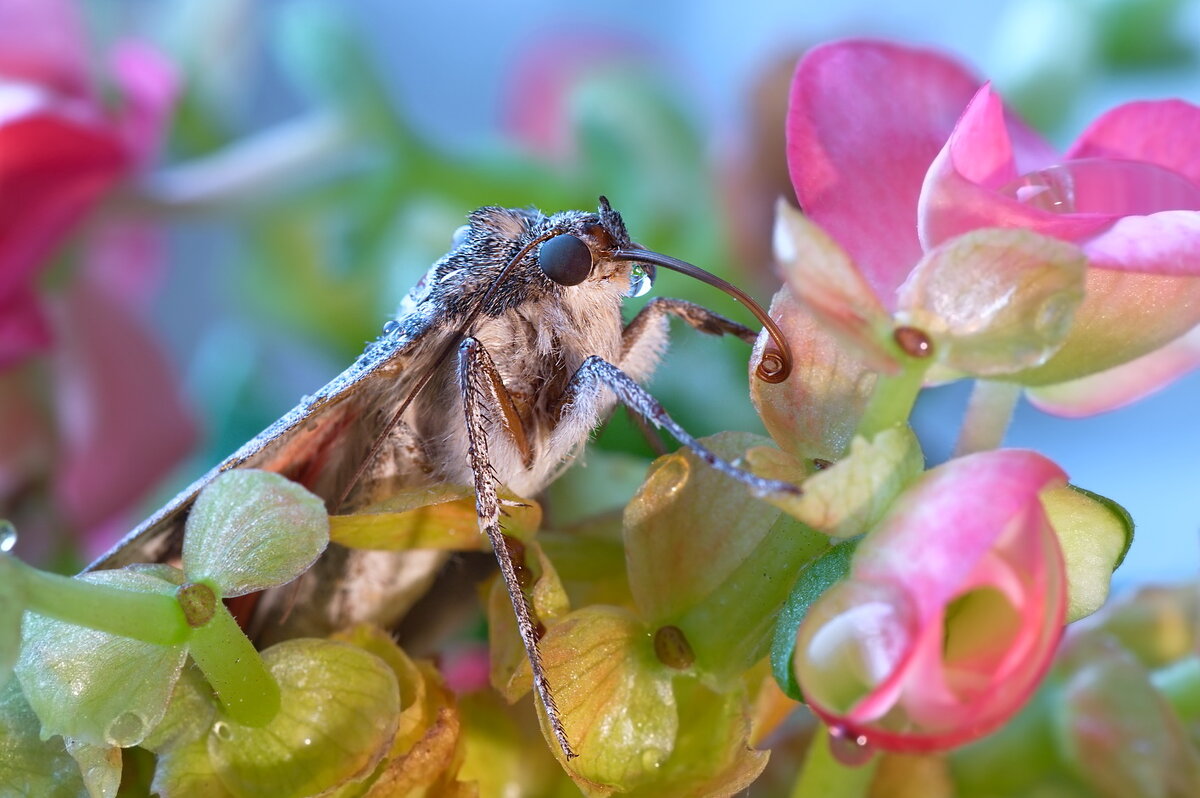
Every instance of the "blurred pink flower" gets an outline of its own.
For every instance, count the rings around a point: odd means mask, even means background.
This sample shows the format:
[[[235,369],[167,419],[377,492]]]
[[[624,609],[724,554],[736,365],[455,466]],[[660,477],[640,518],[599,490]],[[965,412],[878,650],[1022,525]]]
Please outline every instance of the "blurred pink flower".
[[[135,313],[147,296],[160,262],[156,233],[145,221],[93,215],[103,196],[149,163],[156,154],[178,88],[174,68],[156,51],[138,42],[121,42],[112,49],[107,77],[120,96],[115,108],[104,103],[88,69],[88,47],[74,6],[62,0],[0,0],[0,181],[0,371],[55,343],[50,353],[58,431],[43,430],[42,448],[58,450],[50,463],[59,508],[78,529],[93,529],[128,507],[192,446],[195,427],[179,396],[173,373]],[[44,302],[38,291],[39,277],[88,217],[78,265],[69,284]],[[26,447],[20,463],[0,451],[0,470],[10,490],[20,488],[22,464],[31,462]],[[5,393],[29,389],[29,380],[10,380],[3,385]],[[4,417],[3,425],[21,423],[17,418]]]
[[[1039,454],[1018,450],[993,450],[956,459],[929,471],[898,498],[877,528],[863,540],[853,557],[848,578],[832,587],[810,608],[799,629],[794,662],[796,677],[811,708],[844,738],[896,751],[937,751],[974,739],[996,728],[1023,705],[1051,663],[1064,623],[1067,597],[1064,564],[1056,536],[1039,499],[1040,492],[1066,484],[1065,473]]]
[[[881,42],[847,41],[815,48],[800,61],[793,82],[788,122],[788,160],[801,208],[845,249],[886,310],[895,310],[898,290],[924,253],[974,228],[1020,227],[1080,245],[1088,259],[1085,297],[1066,342],[1048,361],[1011,376],[1031,387],[1032,399],[1053,412],[1078,415],[1110,409],[1154,390],[1200,362],[1200,350],[1183,336],[1200,323],[1200,161],[1193,142],[1200,109],[1180,100],[1128,103],[1101,116],[1062,157],[1006,110],[997,95],[955,62],[939,54]],[[1086,391],[1072,383],[1086,378]]]

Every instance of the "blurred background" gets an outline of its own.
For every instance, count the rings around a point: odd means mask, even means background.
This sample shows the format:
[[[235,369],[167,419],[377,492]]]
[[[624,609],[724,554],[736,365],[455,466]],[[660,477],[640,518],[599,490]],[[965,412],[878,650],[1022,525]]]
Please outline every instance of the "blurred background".
[[[593,208],[602,192],[622,211],[635,240],[721,274],[767,302],[776,288],[768,246],[774,198],[791,194],[784,157],[783,118],[792,66],[806,47],[838,37],[875,36],[937,47],[970,64],[1055,143],[1065,146],[1099,111],[1131,99],[1177,96],[1200,103],[1200,2],[1189,0],[1016,0],[991,2],[646,2],[489,4],[289,0],[0,0],[0,113],[26,102],[43,104],[47,125],[0,144],[6,191],[0,204],[0,300],[22,303],[0,308],[0,516],[16,521],[23,555],[70,571],[102,551],[157,506],[346,366],[448,243],[467,212],[480,205]],[[1075,483],[1123,503],[1139,526],[1116,587],[1194,577],[1200,564],[1200,374],[1129,408],[1083,421],[1055,419],[1022,405],[1006,442],[1043,451],[1062,465]],[[746,396],[746,346],[676,329],[671,354],[651,385],[656,396],[695,435],[762,428]],[[560,507],[584,497],[598,505],[632,491],[652,453],[620,412],[558,490]],[[915,420],[932,462],[949,456],[969,386],[953,385],[927,392]],[[686,297],[748,322],[750,316],[719,293],[680,276],[664,275],[652,294]],[[39,94],[19,93],[5,79],[41,86]]]

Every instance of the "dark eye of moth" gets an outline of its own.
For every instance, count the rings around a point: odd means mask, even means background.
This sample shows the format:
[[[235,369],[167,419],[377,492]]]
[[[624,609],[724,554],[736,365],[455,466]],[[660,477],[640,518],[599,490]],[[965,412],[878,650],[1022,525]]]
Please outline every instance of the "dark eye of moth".
[[[573,235],[563,234],[549,239],[540,245],[538,258],[540,267],[547,277],[560,285],[567,286],[574,286],[584,281],[590,273],[593,265],[591,249],[583,241]]]

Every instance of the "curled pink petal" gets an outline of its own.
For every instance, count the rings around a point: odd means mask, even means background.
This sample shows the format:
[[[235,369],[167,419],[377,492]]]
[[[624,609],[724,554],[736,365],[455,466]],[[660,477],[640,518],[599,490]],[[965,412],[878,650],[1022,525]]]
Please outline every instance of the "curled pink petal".
[[[935,53],[875,41],[847,41],[813,48],[798,64],[792,87],[787,123],[788,166],[802,210],[825,229],[848,252],[886,307],[895,307],[894,291],[922,254],[916,233],[917,199],[925,173],[979,82],[955,62]]]
[[[1102,230],[1118,217],[1115,213],[1058,213],[1018,199],[1020,195],[1016,187],[1009,193],[1004,190],[1018,179],[1005,113],[1001,99],[985,85],[970,102],[946,143],[933,161],[920,191],[919,224],[921,241],[927,249],[978,227],[1024,227],[1038,233],[1074,242]]]
[[[1193,133],[1200,128],[1200,107],[1181,100],[1134,102],[1119,106],[1100,116],[1080,136],[1067,153],[1067,159],[1098,158],[1129,160],[1150,163],[1170,169],[1200,186],[1200,150],[1195,145]]]
[[[1043,411],[1064,417],[1080,418],[1115,409],[1132,403],[1165,387],[1181,376],[1200,366],[1200,327],[1148,354],[1115,367],[1076,380],[1027,389],[1027,395],[1031,403]]]
[[[1065,484],[1065,474],[1046,458],[1029,451],[999,450],[956,459],[930,471],[903,496],[855,554],[848,580],[838,584],[813,605],[800,628],[795,656],[797,678],[813,710],[841,731],[892,751],[930,751],[948,748],[990,732],[1019,709],[1049,666],[1063,626],[1067,601],[1063,557],[1038,495],[1044,490]]]
[[[80,279],[63,299],[56,317],[60,343],[55,352],[56,401],[63,446],[57,492],[64,511],[83,529],[90,530],[120,512],[127,510],[190,450],[197,434],[191,414],[183,404],[173,372],[155,343],[121,303]]]

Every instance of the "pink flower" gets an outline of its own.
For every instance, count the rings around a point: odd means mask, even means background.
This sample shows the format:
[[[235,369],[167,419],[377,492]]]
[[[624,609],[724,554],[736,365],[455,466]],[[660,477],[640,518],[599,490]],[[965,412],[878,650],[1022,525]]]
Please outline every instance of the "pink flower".
[[[51,467],[58,508],[75,528],[94,529],[127,508],[191,447],[196,432],[164,357],[136,315],[159,265],[156,233],[141,219],[98,218],[94,211],[107,192],[148,164],[156,153],[178,87],[174,69],[157,52],[137,42],[121,42],[112,51],[108,76],[120,94],[115,109],[103,102],[88,70],[87,45],[73,5],[59,0],[0,0],[0,239],[0,370],[10,369],[54,343],[49,355],[56,384],[47,392],[55,399],[58,431],[42,428],[38,434],[44,456],[32,457],[30,434],[23,435],[20,452],[0,452],[0,500],[45,477],[29,470]],[[45,299],[39,294],[39,277],[87,218],[89,224],[70,283]],[[3,401],[25,406],[16,393],[37,389],[29,379],[10,379],[0,386]],[[21,424],[18,417],[3,417],[0,425]],[[18,430],[4,429],[0,439],[15,438]]]
[[[902,495],[854,553],[848,578],[834,585],[811,606],[799,629],[794,658],[796,677],[812,709],[843,737],[897,751],[932,751],[956,746],[995,729],[1026,701],[1051,663],[1067,609],[1063,556],[1038,494],[1066,483],[1065,473],[1041,455],[1023,450],[995,450],[955,459],[926,473]]]
[[[979,228],[1021,228],[1076,244],[1087,258],[1086,293],[1067,338],[1050,358],[1007,376],[1031,387],[1031,397],[1049,411],[1067,414],[1095,413],[1131,401],[1200,363],[1200,350],[1184,336],[1200,322],[1200,156],[1194,146],[1194,132],[1200,124],[1200,108],[1180,101],[1130,103],[1102,115],[1061,157],[1003,107],[999,98],[956,63],[938,54],[879,42],[851,41],[814,48],[800,62],[793,82],[788,123],[788,157],[793,184],[803,210],[845,249],[885,310],[896,311],[899,290],[925,254]]]

